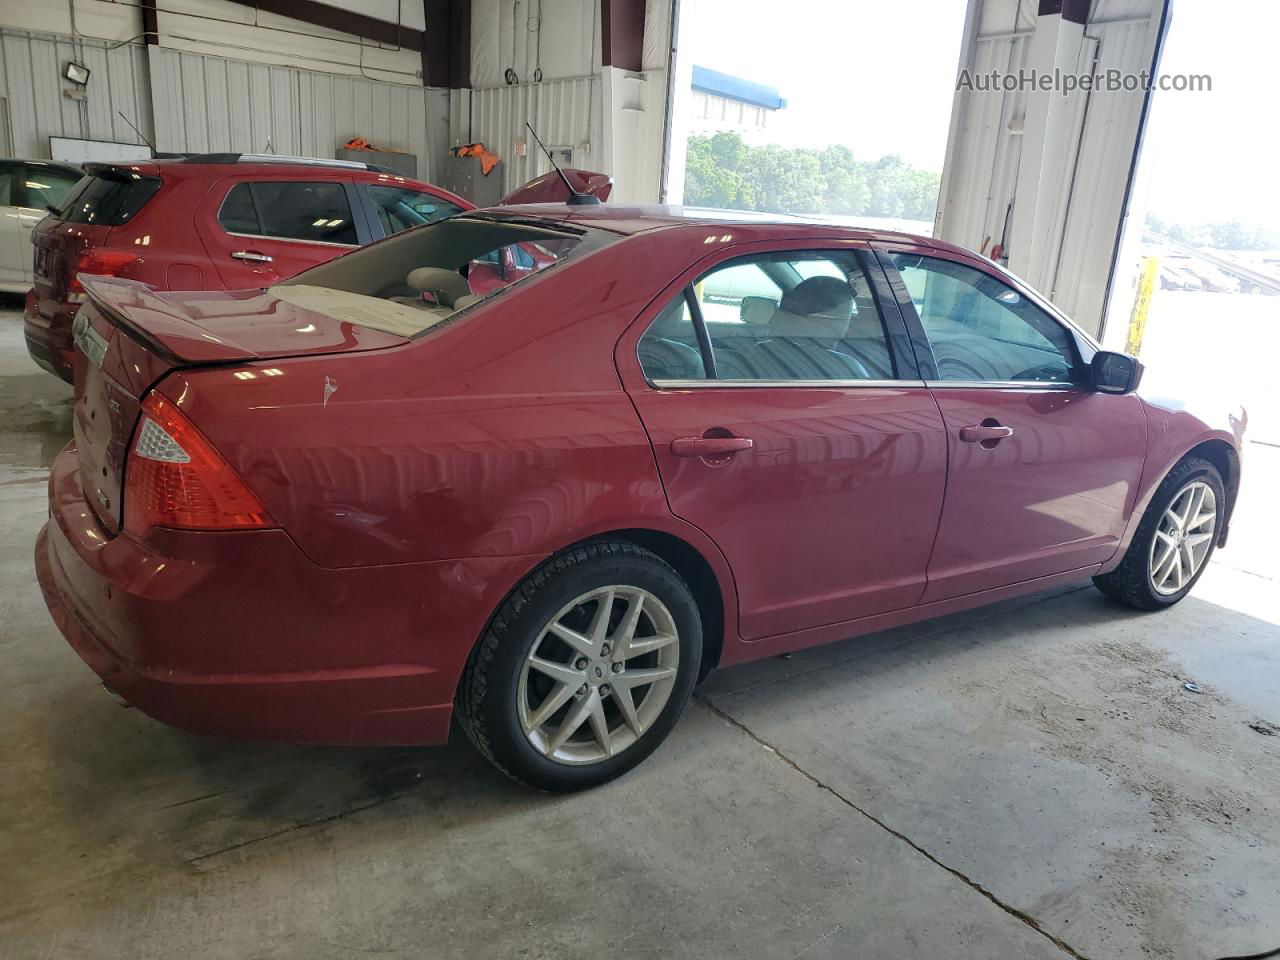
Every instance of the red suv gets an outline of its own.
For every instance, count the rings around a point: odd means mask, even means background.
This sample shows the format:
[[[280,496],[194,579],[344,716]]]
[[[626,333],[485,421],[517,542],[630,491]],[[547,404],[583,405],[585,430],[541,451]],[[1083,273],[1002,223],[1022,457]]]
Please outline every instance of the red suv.
[[[73,376],[72,323],[85,296],[78,274],[109,275],[138,280],[162,290],[235,290],[265,287],[351,250],[413,226],[430,223],[475,207],[472,203],[443,189],[362,163],[273,156],[211,154],[123,165],[93,164],[56,213],[51,213],[34,229],[34,286],[26,301],[25,334],[29,353],[40,366],[71,383]],[[509,200],[564,200],[566,192],[557,177],[544,176],[519,189]],[[604,198],[612,185],[608,177],[569,170],[577,188]]]

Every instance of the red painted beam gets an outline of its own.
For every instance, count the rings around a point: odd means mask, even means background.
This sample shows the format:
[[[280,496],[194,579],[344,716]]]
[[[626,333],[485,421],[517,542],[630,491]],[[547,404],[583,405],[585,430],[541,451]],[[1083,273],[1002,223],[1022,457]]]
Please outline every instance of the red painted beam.
[[[424,0],[426,20],[425,43],[423,50],[423,69],[424,83],[430,86],[445,86],[455,89],[470,88],[471,14],[471,0]]]
[[[602,64],[630,71],[640,71],[643,67],[643,41],[645,22],[645,0],[601,0],[601,38]]]
[[[313,0],[233,0],[246,6],[313,25],[364,38],[388,45],[420,51],[426,46],[425,33]]]

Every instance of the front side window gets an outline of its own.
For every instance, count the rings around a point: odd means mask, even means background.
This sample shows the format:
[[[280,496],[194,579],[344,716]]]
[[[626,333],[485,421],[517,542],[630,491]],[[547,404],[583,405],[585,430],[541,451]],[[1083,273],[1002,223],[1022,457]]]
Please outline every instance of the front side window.
[[[240,183],[234,186],[225,199],[218,215],[219,222],[227,232],[322,243],[356,245],[358,240],[346,191],[342,183],[328,182],[264,181]]]
[[[893,379],[895,372],[887,337],[867,279],[855,254],[843,252],[797,251],[737,259],[708,272],[668,305],[642,337],[639,348],[641,365],[650,381],[703,378],[713,371],[715,379],[757,381],[847,381]],[[700,321],[706,332],[706,350],[700,346],[697,325]],[[696,305],[696,317],[685,301],[691,295]],[[691,353],[703,362],[693,364]]]
[[[462,208],[430,194],[409,188],[378,185],[371,185],[368,189],[384,231],[387,236],[412,227],[436,222],[462,212]]]
[[[942,381],[1002,381],[1073,382],[1077,367],[1076,350],[1070,333],[1047,313],[998,278],[977,269],[947,260],[896,252],[890,256],[907,289],[930,342]]]

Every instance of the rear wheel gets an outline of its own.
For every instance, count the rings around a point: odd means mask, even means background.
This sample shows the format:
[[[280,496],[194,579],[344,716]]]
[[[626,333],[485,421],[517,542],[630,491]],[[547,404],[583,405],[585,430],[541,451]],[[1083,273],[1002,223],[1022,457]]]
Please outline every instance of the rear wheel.
[[[1094,582],[1104,594],[1139,609],[1154,610],[1170,606],[1185,597],[1203,573],[1215,546],[1226,501],[1221,475],[1213,465],[1200,458],[1188,457],[1178,463],[1161,484],[1148,507],[1121,564],[1112,572],[1094,578]]]
[[[457,708],[463,728],[485,756],[514,779],[544,790],[567,791],[595,786],[619,776],[644,760],[666,737],[684,709],[697,676],[701,651],[701,624],[695,600],[679,575],[656,555],[627,542],[594,542],[578,547],[543,564],[521,582],[498,610],[469,660],[460,687]]]

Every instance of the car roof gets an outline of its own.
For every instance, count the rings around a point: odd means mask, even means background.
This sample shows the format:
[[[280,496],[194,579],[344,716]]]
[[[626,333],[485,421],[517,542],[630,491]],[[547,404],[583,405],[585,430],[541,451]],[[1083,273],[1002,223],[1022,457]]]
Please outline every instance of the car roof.
[[[820,216],[804,217],[785,214],[724,210],[673,205],[612,205],[528,204],[496,207],[477,212],[491,215],[541,219],[556,223],[574,224],[606,230],[626,236],[659,230],[679,228],[718,228],[737,227],[749,232],[751,239],[825,237],[907,243],[962,253],[968,257],[976,256],[971,250],[925,236],[875,227],[846,224],[824,219]]]

